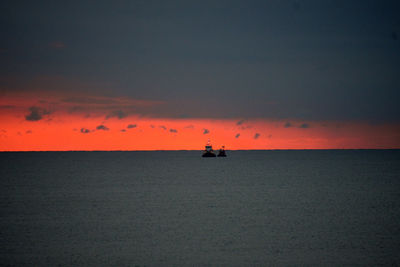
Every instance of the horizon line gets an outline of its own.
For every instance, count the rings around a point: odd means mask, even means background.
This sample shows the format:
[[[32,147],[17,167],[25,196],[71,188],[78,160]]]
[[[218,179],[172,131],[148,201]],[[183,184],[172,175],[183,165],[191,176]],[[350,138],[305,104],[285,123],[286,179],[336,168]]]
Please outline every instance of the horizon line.
[[[29,152],[168,152],[191,151],[203,151],[205,150],[189,149],[167,150],[157,149],[155,150],[8,150],[0,151],[0,153],[11,153],[16,152],[14,153]],[[400,150],[400,148],[321,148],[306,148],[304,149],[224,149],[227,151],[307,151],[314,151],[335,150]]]

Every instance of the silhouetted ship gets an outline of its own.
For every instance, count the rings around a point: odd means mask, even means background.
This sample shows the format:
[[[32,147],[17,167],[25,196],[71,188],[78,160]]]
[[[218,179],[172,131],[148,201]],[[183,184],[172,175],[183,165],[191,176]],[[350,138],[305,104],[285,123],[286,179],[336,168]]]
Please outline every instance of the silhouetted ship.
[[[202,157],[216,157],[215,153],[213,151],[212,147],[210,143],[210,140],[208,140],[206,147],[205,145],[205,150],[202,155]]]
[[[218,157],[226,157],[226,154],[224,146],[221,146],[223,147],[219,150]]]

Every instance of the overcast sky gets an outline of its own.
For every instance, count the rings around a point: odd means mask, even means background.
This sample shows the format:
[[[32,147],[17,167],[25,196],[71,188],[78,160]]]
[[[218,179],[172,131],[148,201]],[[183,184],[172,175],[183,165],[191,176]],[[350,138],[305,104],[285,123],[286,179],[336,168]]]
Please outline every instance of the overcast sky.
[[[400,83],[400,1],[311,1],[266,1],[0,1],[0,92],[19,91],[36,91],[40,94],[41,89],[56,91],[87,91],[93,94],[130,97],[135,99],[166,102],[158,108],[150,111],[150,116],[185,118],[257,118],[319,120],[354,120],[372,122],[400,122],[400,110],[398,106]]]

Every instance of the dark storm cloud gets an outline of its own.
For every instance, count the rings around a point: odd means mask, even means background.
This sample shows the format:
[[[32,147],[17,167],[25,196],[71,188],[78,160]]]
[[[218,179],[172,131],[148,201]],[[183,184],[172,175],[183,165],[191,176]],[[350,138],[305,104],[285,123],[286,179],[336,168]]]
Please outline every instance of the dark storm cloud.
[[[79,89],[141,99],[155,99],[167,103],[151,110],[146,106],[134,112],[155,117],[181,117],[183,113],[187,118],[271,118],[301,120],[349,120],[400,121],[400,112],[397,101],[400,97],[400,82],[398,72],[400,65],[398,38],[400,1],[320,1],[316,0],[270,1],[126,1],[115,3],[99,0],[94,4],[86,0],[77,4],[72,1],[59,5],[55,2],[15,1],[3,1],[0,10],[2,37],[0,65],[0,78],[12,74],[19,79],[0,79],[0,87],[9,90],[30,90],[20,84],[19,80],[28,81],[40,75],[56,76],[63,72],[65,81],[76,80],[83,81]],[[92,98],[65,99],[81,106],[102,102],[119,101]],[[59,82],[50,87],[59,92],[68,92],[75,87]],[[132,111],[114,107],[128,115]],[[108,106],[106,114],[112,110]]]
[[[177,133],[178,131],[176,129],[172,129],[172,127],[169,131],[173,133]]]
[[[33,106],[29,108],[30,113],[24,117],[28,121],[38,121],[42,119],[44,115],[47,115],[51,113],[49,111],[45,109],[40,107]]]
[[[240,133],[237,133],[235,136],[235,138],[239,138],[240,137]]]
[[[209,134],[211,132],[207,129],[203,129],[203,134]]]
[[[128,125],[127,126],[128,129],[136,128],[138,126],[135,124],[130,124]]]
[[[107,131],[110,129],[104,125],[100,125],[95,128],[98,130],[102,130]]]
[[[254,139],[258,139],[260,135],[259,133],[255,133],[254,138]]]
[[[81,128],[80,131],[81,133],[86,134],[92,132],[90,130],[85,128]]]
[[[293,126],[290,122],[286,122],[284,126],[286,128],[293,127]]]
[[[126,113],[124,111],[120,110],[115,110],[117,111],[113,111],[106,115],[106,119],[112,118],[115,117],[119,119],[121,119],[127,117]]]
[[[304,123],[300,125],[299,128],[305,128],[303,129],[310,128],[310,125],[308,123]]]

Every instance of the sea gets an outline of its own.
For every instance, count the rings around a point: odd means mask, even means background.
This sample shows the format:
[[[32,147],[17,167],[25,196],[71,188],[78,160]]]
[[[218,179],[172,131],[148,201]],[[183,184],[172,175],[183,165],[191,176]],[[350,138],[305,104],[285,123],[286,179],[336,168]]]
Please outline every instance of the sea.
[[[227,151],[227,158],[201,158],[201,151],[73,152],[0,152],[0,266],[400,266],[400,150],[274,150],[269,151]]]

